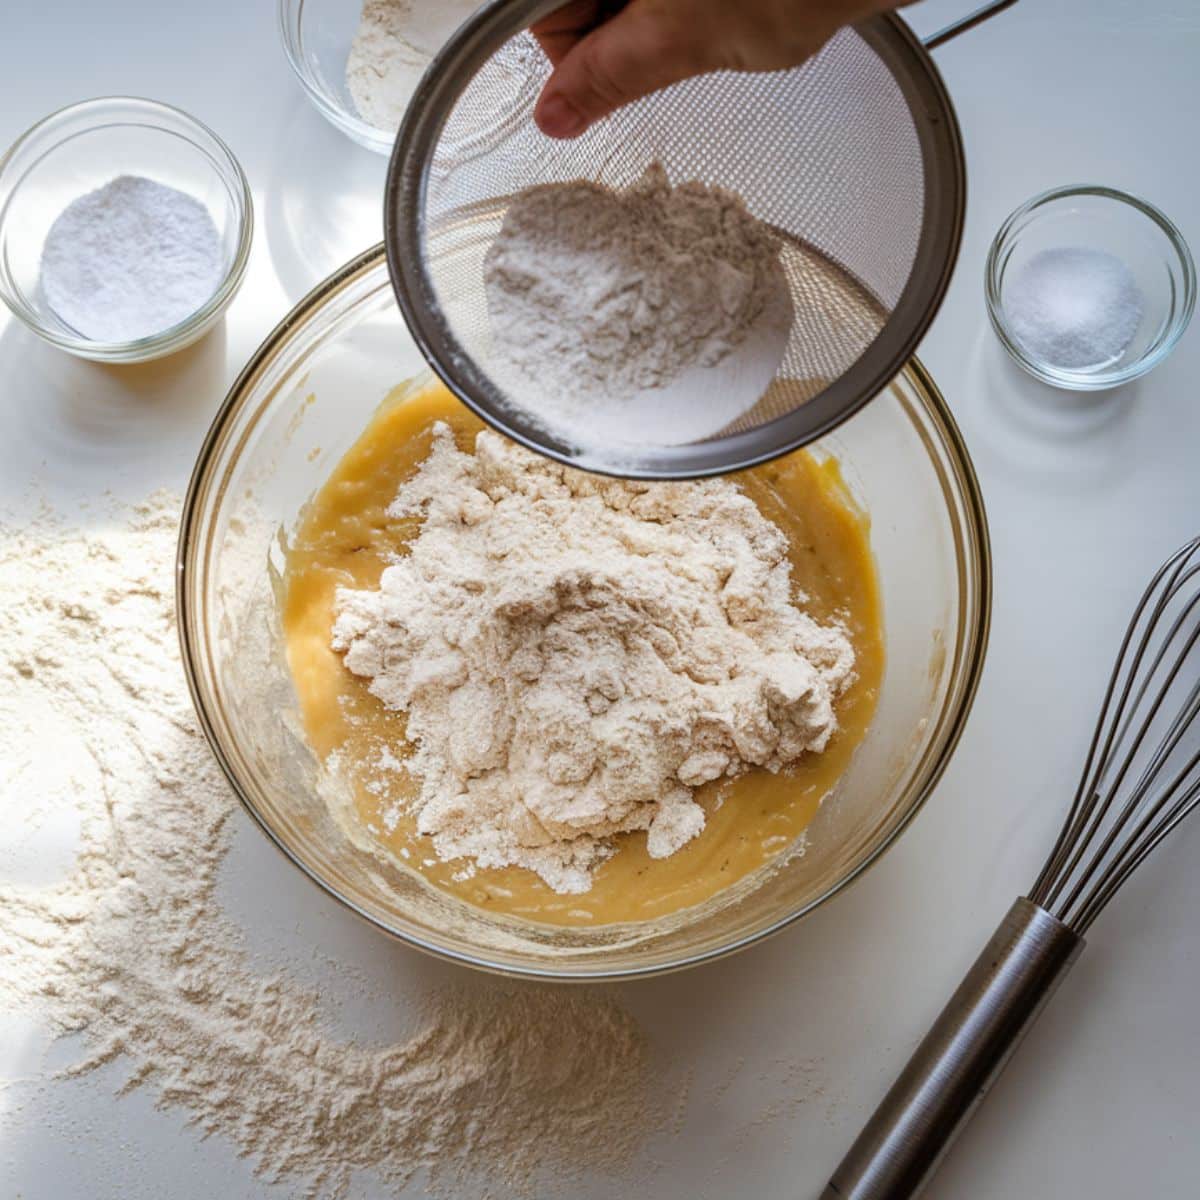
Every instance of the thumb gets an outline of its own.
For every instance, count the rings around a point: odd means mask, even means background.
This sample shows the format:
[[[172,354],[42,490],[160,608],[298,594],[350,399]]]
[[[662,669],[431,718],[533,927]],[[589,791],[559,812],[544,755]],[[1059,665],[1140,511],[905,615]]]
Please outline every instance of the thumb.
[[[709,68],[696,40],[671,27],[662,13],[638,0],[577,42],[560,62],[544,88],[534,113],[539,129],[552,138],[572,138],[584,132],[593,123],[631,101]]]

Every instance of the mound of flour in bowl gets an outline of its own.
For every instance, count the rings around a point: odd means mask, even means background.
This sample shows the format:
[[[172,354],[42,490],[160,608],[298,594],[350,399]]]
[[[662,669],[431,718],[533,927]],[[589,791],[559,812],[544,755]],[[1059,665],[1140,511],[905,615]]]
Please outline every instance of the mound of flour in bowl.
[[[442,860],[465,858],[485,867],[518,865],[537,872],[558,893],[586,892],[594,868],[613,852],[613,834],[647,829],[650,855],[668,857],[698,834],[706,821],[692,789],[756,766],[776,770],[825,747],[836,726],[834,702],[852,679],[855,653],[843,629],[818,624],[794,603],[785,535],[729,480],[650,485],[602,478],[540,458],[487,431],[479,433],[474,455],[460,451],[448,426],[438,424],[429,456],[388,509],[391,516],[425,518],[408,554],[385,569],[377,590],[339,589],[332,645],[387,707],[406,712],[418,825]]]
[[[479,6],[480,0],[363,0],[360,22],[347,59],[345,82],[360,116],[371,125],[389,132],[398,128],[410,98],[429,63],[457,27]]]

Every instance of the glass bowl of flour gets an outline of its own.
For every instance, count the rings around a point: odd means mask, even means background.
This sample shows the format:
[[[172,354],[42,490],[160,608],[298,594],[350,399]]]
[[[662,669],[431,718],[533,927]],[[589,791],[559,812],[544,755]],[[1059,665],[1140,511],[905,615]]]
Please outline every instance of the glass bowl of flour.
[[[428,64],[452,32],[478,7],[479,0],[278,0],[278,20],[285,53],[308,98],[327,120],[357,143],[380,154],[390,154],[404,110]]]
[[[756,871],[704,901],[657,919],[567,927],[487,910],[431,885],[422,874],[374,854],[331,815],[337,782],[309,747],[288,662],[280,605],[288,552],[314,496],[398,384],[429,377],[422,356],[408,335],[391,291],[382,247],[353,260],[309,295],[258,351],[230,392],[203,447],[185,506],[180,546],[178,604],[185,665],[200,720],[214,752],[246,809],[276,846],[318,886],[383,932],[438,956],[506,974],[555,979],[626,979],[701,963],[745,947],[803,917],[857,878],[891,846],[922,805],[947,764],[967,718],[985,657],[992,578],[985,517],[973,468],[945,403],[922,367],[914,361],[872,404],[815,447],[816,456],[836,458],[854,498],[873,518],[870,536],[881,596],[887,660],[872,724],[803,835]]]
[[[219,320],[240,286],[249,257],[253,226],[251,190],[239,164],[219,136],[181,110],[143,98],[105,97],[76,104],[52,114],[27,131],[0,160],[0,296],[28,327],[48,342],[78,356],[108,363],[135,363],[162,357],[195,342]]]

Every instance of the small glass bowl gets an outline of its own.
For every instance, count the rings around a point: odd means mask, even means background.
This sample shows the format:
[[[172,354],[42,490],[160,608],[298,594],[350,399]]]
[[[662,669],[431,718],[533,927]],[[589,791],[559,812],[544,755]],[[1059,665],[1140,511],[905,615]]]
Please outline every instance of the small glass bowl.
[[[278,20],[285,52],[309,99],[328,121],[360,145],[383,155],[391,154],[396,131],[380,129],[364,120],[359,114],[345,82],[345,67],[360,17],[361,5],[355,0],[278,0]]]
[[[1030,374],[1052,386],[1077,391],[1101,390],[1126,383],[1150,371],[1171,353],[1189,323],[1196,300],[1196,271],[1188,246],[1177,227],[1157,208],[1131,195],[1104,186],[1074,185],[1049,190],[1025,202],[1004,221],[993,242],[985,266],[986,301],[991,322],[1006,351]],[[1122,261],[1131,272],[1143,297],[1144,309],[1138,331],[1116,361],[1097,369],[1070,369],[1041,359],[1015,336],[1005,308],[1005,287],[1037,253],[1059,248],[1079,248],[1105,252]]]
[[[177,108],[141,98],[105,97],[74,104],[45,118],[20,137],[0,160],[0,298],[35,333],[56,346],[83,358],[112,363],[137,363],[161,357],[195,342],[219,320],[241,283],[248,260],[253,230],[251,191],[243,171],[227,146],[210,129]],[[48,304],[40,284],[42,248],[51,225],[70,202],[123,174],[143,175],[189,194],[207,207],[217,228],[225,258],[222,282],[207,303],[176,325],[138,340],[108,343],[91,340],[67,325]]]

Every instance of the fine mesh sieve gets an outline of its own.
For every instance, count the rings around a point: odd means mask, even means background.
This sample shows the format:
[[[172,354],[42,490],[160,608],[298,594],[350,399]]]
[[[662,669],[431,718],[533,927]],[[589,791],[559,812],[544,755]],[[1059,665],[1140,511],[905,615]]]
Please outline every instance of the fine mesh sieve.
[[[606,473],[650,479],[693,477],[741,469],[814,440],[847,418],[880,391],[910,357],[942,300],[957,255],[965,205],[965,173],[960,135],[950,100],[924,46],[901,20],[889,13],[837,34],[819,54],[798,69],[769,73],[719,72],[684,81],[619,110],[573,141],[552,141],[537,130],[532,111],[551,67],[527,27],[561,5],[561,0],[493,0],[463,25],[431,65],[410,104],[391,160],[385,204],[387,252],[392,281],[405,319],[431,366],[466,404],[506,435],[551,457]],[[618,189],[633,184],[653,161],[662,162],[671,181],[697,180],[731,189],[779,235],[795,314],[781,367],[756,405],[712,437],[682,445],[579,446],[543,424],[499,383],[483,281],[484,258],[513,195],[531,186],[583,178]],[[625,437],[636,438],[635,411]]]

